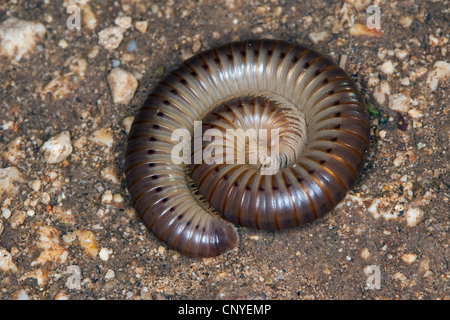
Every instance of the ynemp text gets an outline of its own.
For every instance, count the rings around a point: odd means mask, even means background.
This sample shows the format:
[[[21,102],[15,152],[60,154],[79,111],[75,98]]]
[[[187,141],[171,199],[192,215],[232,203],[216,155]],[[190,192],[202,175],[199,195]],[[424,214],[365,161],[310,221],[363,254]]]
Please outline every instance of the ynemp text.
[[[209,317],[213,311],[216,312],[221,312],[225,315],[259,315],[266,315],[270,311],[271,307],[270,305],[254,305],[250,304],[240,305],[231,305],[229,304],[223,305],[221,309],[213,309],[213,307],[193,306],[189,306],[187,303],[186,305],[178,308],[178,314],[183,315],[202,315],[206,317]]]
[[[222,310],[223,314],[241,314],[245,315],[256,314],[267,314],[271,307],[270,305],[253,305],[249,304],[247,305],[223,305]]]

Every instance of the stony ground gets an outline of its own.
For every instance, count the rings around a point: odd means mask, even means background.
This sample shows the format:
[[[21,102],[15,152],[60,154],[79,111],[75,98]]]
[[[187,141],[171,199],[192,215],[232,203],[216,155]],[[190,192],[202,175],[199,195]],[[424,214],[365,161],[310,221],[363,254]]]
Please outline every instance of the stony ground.
[[[14,1],[0,2],[0,299],[411,299],[450,299],[449,174],[449,74],[449,1],[423,1],[351,0],[334,2],[297,0],[152,1],[136,0],[99,1]],[[371,117],[371,148],[365,168],[356,186],[343,202],[325,218],[300,228],[278,233],[239,228],[240,242],[237,250],[214,259],[191,259],[165,248],[135,216],[124,184],[123,161],[127,132],[137,109],[151,89],[166,71],[197,52],[233,40],[262,37],[277,38],[300,42],[321,51],[338,63],[355,79],[367,101]],[[381,15],[380,30],[367,28],[367,22],[376,22],[374,11],[366,10],[371,3],[379,6]],[[380,287],[367,287],[368,274],[380,277]]]

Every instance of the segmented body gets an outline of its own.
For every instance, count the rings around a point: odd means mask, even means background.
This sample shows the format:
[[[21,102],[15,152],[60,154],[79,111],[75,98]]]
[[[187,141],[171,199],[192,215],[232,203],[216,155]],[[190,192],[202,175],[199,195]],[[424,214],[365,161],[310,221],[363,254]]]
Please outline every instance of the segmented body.
[[[237,246],[238,236],[232,223],[247,227],[263,229],[280,229],[298,226],[322,216],[340,202],[357,179],[364,162],[364,157],[369,141],[369,124],[363,98],[348,75],[331,61],[317,52],[294,43],[274,40],[256,40],[231,43],[196,55],[168,74],[154,89],[136,115],[129,134],[126,158],[126,170],[127,186],[135,208],[150,230],[168,246],[190,256],[205,257],[220,255]],[[257,166],[246,164],[197,164],[190,166],[173,163],[172,152],[178,141],[173,141],[172,135],[175,130],[183,128],[193,133],[195,121],[203,120],[203,134],[209,127],[225,132],[227,128],[260,128],[280,130],[280,168],[275,174],[263,175]],[[192,176],[187,176],[188,167]],[[197,188],[202,197],[196,195]]]

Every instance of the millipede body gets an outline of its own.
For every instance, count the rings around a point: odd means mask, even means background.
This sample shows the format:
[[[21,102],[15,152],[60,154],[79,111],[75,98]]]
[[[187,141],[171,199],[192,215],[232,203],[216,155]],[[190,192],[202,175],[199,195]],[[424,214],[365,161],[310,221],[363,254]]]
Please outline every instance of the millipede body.
[[[339,203],[358,178],[369,142],[369,122],[363,98],[349,76],[333,62],[315,51],[294,43],[277,40],[251,40],[231,43],[197,54],[166,75],[152,91],[136,115],[129,134],[125,163],[127,186],[136,211],[151,231],[169,247],[193,257],[208,257],[220,255],[236,247],[239,240],[234,225],[271,230],[295,227],[321,217]],[[196,133],[201,133],[200,144],[195,142],[181,143],[180,136],[173,137],[181,128],[192,140]],[[183,154],[185,162],[174,161],[175,149],[183,144],[192,154]]]

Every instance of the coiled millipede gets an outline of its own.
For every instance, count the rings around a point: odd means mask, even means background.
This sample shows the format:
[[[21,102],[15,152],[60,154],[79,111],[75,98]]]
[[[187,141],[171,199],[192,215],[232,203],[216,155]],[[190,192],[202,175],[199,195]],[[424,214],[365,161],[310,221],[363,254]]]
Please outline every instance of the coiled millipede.
[[[315,51],[294,43],[274,40],[251,40],[231,43],[197,54],[166,75],[154,89],[137,113],[129,133],[125,164],[127,186],[136,211],[151,231],[169,247],[193,257],[209,257],[219,255],[237,247],[238,237],[234,224],[246,227],[271,230],[295,227],[321,217],[339,203],[358,178],[369,142],[369,122],[363,98],[348,75],[330,60]],[[268,165],[262,161],[254,163],[230,161],[190,164],[174,162],[172,154],[181,141],[172,137],[176,129],[184,129],[191,134],[195,134],[195,121],[202,121],[202,134],[200,155],[208,149],[206,129],[215,129],[215,142],[220,142],[218,137],[228,129],[264,129],[278,133],[278,139],[266,138],[267,150],[277,150],[269,157],[276,166],[275,174],[263,174],[262,169]],[[256,151],[250,148],[250,135],[235,153],[249,156]],[[209,153],[210,157],[221,155],[219,149]],[[265,139],[257,135],[258,145]],[[222,152],[230,151],[227,146]]]

